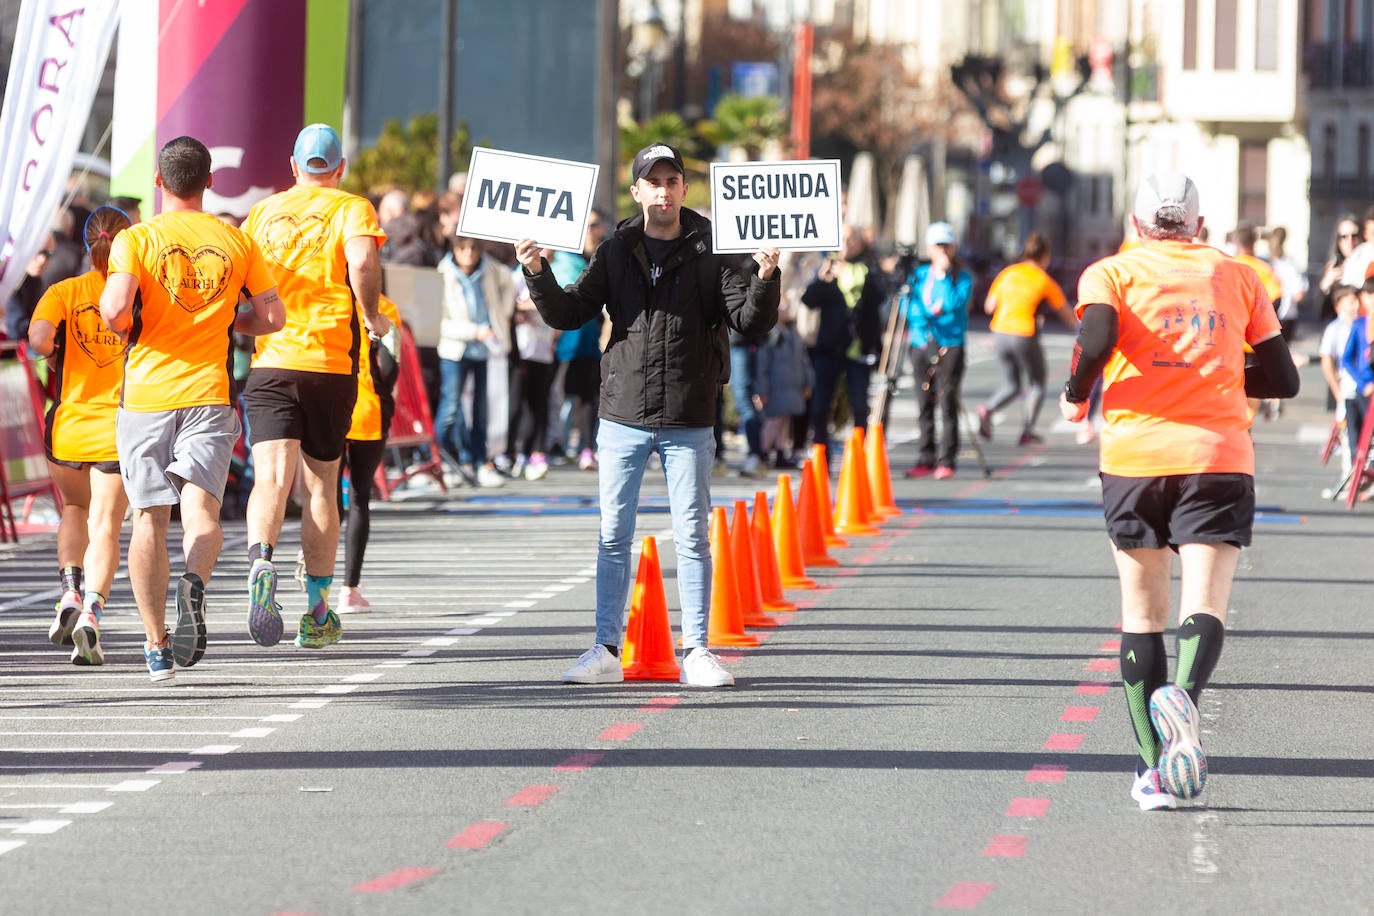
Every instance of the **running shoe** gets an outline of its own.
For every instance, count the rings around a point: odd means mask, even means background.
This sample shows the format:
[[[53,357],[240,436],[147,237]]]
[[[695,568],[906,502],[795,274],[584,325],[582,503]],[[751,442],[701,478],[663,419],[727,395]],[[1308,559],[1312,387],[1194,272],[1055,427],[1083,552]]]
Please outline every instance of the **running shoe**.
[[[713,687],[734,686],[735,681],[732,675],[722,667],[717,656],[704,647],[696,647],[689,651],[683,662],[680,678],[681,683],[699,687]]]
[[[1018,446],[1023,447],[1039,444],[1043,443],[1043,438],[1037,434],[1031,431],[1024,431],[1020,436],[1018,440]]]
[[[66,590],[59,602],[54,606],[55,612],[55,617],[49,629],[49,637],[51,644],[59,646],[73,644],[72,631],[82,610],[82,596],[74,590]]]
[[[1132,798],[1138,802],[1141,811],[1166,810],[1174,810],[1177,806],[1176,798],[1163,788],[1159,771],[1155,768],[1150,768],[1135,778],[1131,791]]]
[[[616,683],[624,681],[622,661],[602,645],[597,644],[580,656],[575,665],[563,674],[562,679],[563,683],[593,684]]]
[[[276,645],[281,639],[283,628],[279,605],[275,603],[276,571],[272,561],[260,558],[253,561],[248,580],[250,595],[250,606],[248,618],[248,631],[254,642],[265,647]]]
[[[924,478],[933,475],[934,469],[931,465],[923,464],[919,464],[910,468],[904,473],[904,477],[908,479]]]
[[[102,666],[104,661],[103,650],[99,641],[99,622],[95,615],[84,610],[79,616],[71,634],[74,647],[71,656],[71,663],[78,666]]]
[[[525,478],[530,481],[536,481],[542,479],[547,475],[549,467],[547,457],[541,453],[536,453],[531,455],[524,470]]]
[[[992,437],[992,418],[991,411],[985,406],[979,405],[976,410],[978,421],[978,433],[981,438],[989,441]]]
[[[947,466],[938,466],[934,472],[934,479],[939,480],[944,480],[953,478],[956,472],[954,468]]]
[[[1167,684],[1154,691],[1149,704],[1151,721],[1161,740],[1161,751],[1158,767],[1162,788],[1176,798],[1189,799],[1196,797],[1203,791],[1207,776],[1207,762],[1201,745],[1199,715],[1196,707],[1185,690],[1175,684]]]
[[[183,667],[192,667],[203,657],[207,642],[207,630],[205,616],[205,598],[203,581],[198,575],[188,572],[182,576],[177,585],[176,596],[177,622],[172,634],[171,645],[174,658],[177,664]]]
[[[595,454],[592,450],[584,448],[579,454],[578,463],[579,469],[584,470],[596,470],[598,465]]]
[[[150,681],[157,683],[174,681],[176,672],[175,663],[171,647],[152,648],[145,643],[144,653]]]
[[[342,634],[341,622],[334,611],[329,610],[323,623],[317,622],[312,612],[303,615],[298,626],[298,633],[295,640],[295,646],[302,648],[323,648],[339,642]]]
[[[355,614],[368,613],[372,610],[370,603],[358,588],[345,588],[342,592],[335,610],[339,614],[351,613]]]

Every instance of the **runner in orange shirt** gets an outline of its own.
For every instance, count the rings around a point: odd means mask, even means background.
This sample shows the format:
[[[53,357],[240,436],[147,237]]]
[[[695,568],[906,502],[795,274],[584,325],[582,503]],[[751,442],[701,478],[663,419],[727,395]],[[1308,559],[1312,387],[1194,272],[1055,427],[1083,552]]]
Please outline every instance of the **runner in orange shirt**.
[[[123,375],[124,342],[102,325],[98,304],[106,281],[112,239],[132,224],[127,215],[114,207],[99,207],[85,220],[84,239],[93,269],[84,274],[53,284],[39,300],[27,332],[31,349],[56,363],[57,394],[45,418],[45,440],[50,473],[63,499],[57,547],[63,590],[48,637],[56,645],[72,645],[71,662],[82,667],[103,665],[104,655],[99,639],[99,623],[120,560],[119,532],[128,503],[121,481],[115,438],[115,418]]]
[[[1018,440],[1020,447],[1042,442],[1034,429],[1044,398],[1046,371],[1044,352],[1040,339],[1037,313],[1042,302],[1048,303],[1055,314],[1072,329],[1078,324],[1067,307],[1064,291],[1046,271],[1051,259],[1051,250],[1048,238],[1034,230],[1026,238],[1020,261],[1002,270],[994,280],[984,305],[985,312],[990,315],[996,355],[1003,368],[1004,381],[987,402],[977,408],[979,434],[985,439],[991,439],[993,414],[1021,393],[1024,379],[1026,394],[1023,427]]]
[[[1132,219],[1143,245],[1092,264],[1080,278],[1077,312],[1081,322],[1070,375],[1061,398],[1061,413],[1075,423],[1087,413],[1089,392],[1100,374],[1104,384],[1100,465],[1105,515],[1121,586],[1122,608],[1121,673],[1139,757],[1132,795],[1143,811],[1176,807],[1176,798],[1194,798],[1202,789],[1208,772],[1200,741],[1197,702],[1221,653],[1230,590],[1241,548],[1250,543],[1254,512],[1254,460],[1245,397],[1293,397],[1300,383],[1271,302],[1254,271],[1217,250],[1193,241],[1202,225],[1197,188],[1185,175],[1161,172],[1146,179],[1138,190]],[[1164,634],[1170,611],[1172,553],[1180,557],[1182,579],[1175,681],[1168,684]],[[1254,365],[1246,366],[1246,346],[1253,348]]]
[[[336,608],[337,613],[365,613],[371,610],[370,602],[363,596],[360,587],[361,570],[370,533],[370,504],[374,476],[382,460],[394,408],[393,390],[399,373],[400,331],[401,320],[396,304],[383,295],[379,299],[379,310],[391,323],[392,327],[379,343],[367,338],[363,339],[359,362],[358,390],[343,461],[349,476],[350,485],[345,542],[345,583]],[[344,511],[340,485],[340,512]]]
[[[230,401],[231,332],[265,336],[282,328],[283,308],[259,250],[247,236],[201,210],[204,192],[211,184],[209,150],[195,138],[180,137],[168,142],[158,153],[155,183],[162,189],[163,213],[122,232],[114,241],[100,312],[106,326],[127,342],[124,380],[116,423],[116,441],[125,489],[135,512],[128,562],[131,582],[146,634],[145,656],[151,681],[171,682],[177,666],[190,667],[202,657],[206,646],[205,589],[222,546],[219,513],[233,448],[241,429]],[[173,504],[180,504],[186,570],[176,588],[177,623],[173,634],[165,631],[169,560],[166,542]],[[251,309],[238,312],[241,294],[246,293]]]
[[[280,641],[284,624],[275,597],[277,575],[272,559],[298,466],[303,466],[308,499],[302,511],[301,542],[306,574],[307,610],[297,626],[296,646],[319,649],[340,641],[342,628],[329,603],[340,529],[337,493],[341,459],[357,393],[358,356],[363,332],[380,340],[391,324],[380,314],[381,269],[378,250],[386,238],[367,199],[338,189],[345,167],[339,135],[326,124],[311,124],[299,132],[290,162],[296,185],[253,206],[242,228],[261,246],[285,303],[287,324],[281,333],[258,343],[243,396],[253,443],[254,483],[247,507],[248,552],[250,557],[248,631],[256,643],[268,647]]]

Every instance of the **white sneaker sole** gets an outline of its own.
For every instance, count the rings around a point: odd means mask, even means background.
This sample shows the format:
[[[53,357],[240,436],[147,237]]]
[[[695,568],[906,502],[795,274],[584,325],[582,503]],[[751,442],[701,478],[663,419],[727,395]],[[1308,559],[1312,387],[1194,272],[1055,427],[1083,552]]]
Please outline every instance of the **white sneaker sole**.
[[[102,666],[104,661],[103,650],[99,643],[99,635],[97,630],[89,627],[77,627],[72,630],[72,639],[74,646],[71,656],[72,664],[83,667],[90,666]]]
[[[1167,685],[1155,691],[1150,701],[1151,720],[1161,739],[1161,753],[1158,766],[1162,787],[1173,796],[1183,799],[1193,799],[1203,792],[1207,777],[1207,761],[1200,742],[1197,710],[1185,691],[1175,685]]]

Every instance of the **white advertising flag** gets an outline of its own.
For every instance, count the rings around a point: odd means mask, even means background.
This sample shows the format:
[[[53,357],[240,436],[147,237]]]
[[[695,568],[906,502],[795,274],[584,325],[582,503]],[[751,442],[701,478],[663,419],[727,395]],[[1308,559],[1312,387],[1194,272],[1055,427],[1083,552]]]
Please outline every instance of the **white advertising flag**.
[[[735,163],[712,162],[710,166],[713,248],[716,253],[751,253],[765,247],[799,251],[832,251],[840,248],[840,163],[836,160],[796,160],[786,161]]]
[[[593,202],[599,166],[592,164],[479,148],[473,150],[457,230],[458,235],[513,243],[529,237],[545,247],[576,253],[581,253],[585,226]]]
[[[6,141],[0,156],[0,303],[5,303],[23,278],[25,269],[44,241],[62,197],[118,22],[119,0],[23,0],[16,26],[15,39],[0,122],[0,134]]]

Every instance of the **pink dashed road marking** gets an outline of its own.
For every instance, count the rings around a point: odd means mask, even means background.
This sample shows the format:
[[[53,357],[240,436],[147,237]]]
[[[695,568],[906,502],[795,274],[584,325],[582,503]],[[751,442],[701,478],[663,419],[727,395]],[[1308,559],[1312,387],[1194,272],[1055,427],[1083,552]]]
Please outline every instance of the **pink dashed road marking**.
[[[435,868],[415,867],[407,867],[397,869],[387,874],[355,886],[350,889],[354,892],[363,893],[383,893],[392,891],[437,873],[439,869]]]
[[[853,568],[839,568],[834,570],[834,575],[838,577],[850,577],[858,575],[858,570]],[[859,562],[856,560],[852,562]]]
[[[987,846],[983,851],[983,855],[987,857],[1022,857],[1025,853],[1028,837],[1024,835],[994,835]]]
[[[530,807],[539,805],[555,794],[559,787],[551,785],[531,785],[524,788],[506,800],[504,805],[511,806],[521,806]]]
[[[739,662],[743,660],[743,653],[735,652],[719,652],[715,654],[721,663],[730,664]]]
[[[1109,685],[1104,683],[1096,682],[1082,682],[1077,685],[1076,693],[1082,695],[1103,695],[1109,692]]]
[[[1036,764],[1027,773],[1024,781],[1029,782],[1062,783],[1068,770],[1067,765]]]
[[[601,760],[605,755],[599,752],[580,752],[572,755],[553,768],[556,772],[584,772]]]
[[[664,711],[677,705],[682,701],[682,697],[678,696],[662,696],[651,698],[645,705],[638,707],[637,711],[648,712]]]
[[[793,602],[798,608],[800,610],[808,609],[816,607],[818,602],[814,599],[804,598],[800,598]]]
[[[1042,817],[1046,815],[1051,803],[1051,799],[1034,797],[1019,797],[1012,800],[1006,812],[1006,816],[1021,817]]]
[[[1107,672],[1117,671],[1119,665],[1119,659],[1115,658],[1104,657],[1102,658],[1095,658],[1089,661],[1086,666],[1088,671]]]
[[[942,896],[935,901],[933,907],[939,909],[974,909],[996,886],[992,883],[961,882],[954,885]]]
[[[1099,648],[1099,651],[1110,652],[1119,652],[1121,647],[1121,639],[1112,639],[1103,642]]]
[[[1078,750],[1086,736],[1080,734],[1055,733],[1050,736],[1043,746],[1043,750]]]
[[[855,558],[852,562],[858,565],[871,565],[877,561],[878,557],[872,554],[865,554]]]
[[[507,826],[506,822],[477,822],[470,825],[450,840],[447,844],[447,848],[454,849],[466,849],[473,850],[483,848],[498,836]]]
[[[1094,722],[1099,712],[1099,707],[1095,706],[1067,706],[1064,711],[1061,717],[1061,721],[1072,722]]]
[[[622,741],[627,740],[643,727],[643,723],[625,722],[616,723],[602,731],[598,736],[598,740],[615,741]]]

